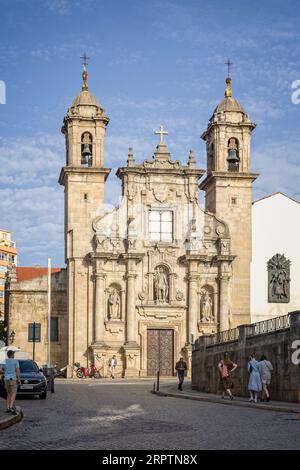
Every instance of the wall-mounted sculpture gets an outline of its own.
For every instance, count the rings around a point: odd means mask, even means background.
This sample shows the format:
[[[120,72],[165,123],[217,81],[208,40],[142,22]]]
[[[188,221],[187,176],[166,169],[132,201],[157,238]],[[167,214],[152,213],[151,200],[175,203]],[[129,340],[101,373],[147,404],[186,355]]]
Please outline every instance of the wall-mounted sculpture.
[[[169,302],[169,274],[164,266],[159,266],[155,269],[154,274],[154,300],[158,303],[164,304]]]
[[[118,288],[113,287],[109,290],[110,292],[108,298],[108,318],[112,320],[119,319],[121,318],[121,302],[120,295],[117,289]]]
[[[284,255],[276,254],[269,260],[267,264],[268,274],[268,303],[288,303],[290,300],[290,260],[287,260]]]
[[[214,322],[213,302],[212,295],[207,291],[209,290],[203,290],[201,291],[200,312],[200,322],[203,323],[209,323]]]

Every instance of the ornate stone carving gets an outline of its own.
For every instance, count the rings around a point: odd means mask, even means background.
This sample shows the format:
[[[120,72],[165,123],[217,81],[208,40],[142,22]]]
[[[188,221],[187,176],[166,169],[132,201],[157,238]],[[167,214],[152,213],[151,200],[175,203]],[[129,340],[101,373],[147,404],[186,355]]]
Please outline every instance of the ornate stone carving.
[[[268,303],[288,303],[290,300],[290,260],[287,260],[284,255],[276,254],[269,260],[267,264],[268,272]]]
[[[117,289],[116,288],[112,288],[111,287],[110,292],[108,299],[108,316],[110,320],[116,319],[120,319],[121,313],[121,301],[119,293]]]
[[[168,274],[163,266],[159,266],[155,269],[154,274],[154,298],[157,303],[167,303],[169,299],[169,278]]]
[[[153,189],[153,194],[156,200],[160,202],[165,202],[168,196],[168,188],[165,186],[160,186]]]
[[[181,293],[181,291],[177,289],[176,292],[175,298],[177,301],[181,301],[184,300],[184,295],[182,291]]]
[[[209,323],[214,321],[213,314],[213,301],[211,296],[207,290],[202,290],[201,294],[200,313],[200,322]]]
[[[143,291],[138,294],[138,298],[142,301],[144,301],[146,298],[146,293],[147,292]]]

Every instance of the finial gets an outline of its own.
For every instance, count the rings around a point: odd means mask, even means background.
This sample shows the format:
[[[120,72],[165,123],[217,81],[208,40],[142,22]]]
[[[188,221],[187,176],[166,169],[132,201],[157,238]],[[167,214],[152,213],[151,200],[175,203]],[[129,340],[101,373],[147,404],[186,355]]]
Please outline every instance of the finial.
[[[166,131],[164,131],[162,124],[159,131],[154,131],[154,134],[160,135],[160,140],[159,145],[165,145],[163,138],[164,135],[168,135],[168,132]]]
[[[229,58],[225,63],[226,66],[227,64],[228,70],[226,81],[226,84],[225,97],[230,97],[232,96],[231,79],[231,75],[230,77],[231,71],[231,67],[233,64],[230,60]]]
[[[88,76],[87,69],[88,62],[87,62],[90,58],[90,56],[89,58],[85,52],[82,57],[79,57],[84,61],[82,62],[83,68],[82,76],[83,82],[82,87],[82,91],[88,91],[88,87],[87,80]]]
[[[130,145],[128,153],[127,166],[131,166],[133,165],[135,160],[134,161],[133,149]]]
[[[193,150],[190,150],[189,155],[188,162],[188,166],[195,166],[196,162],[195,156]]]

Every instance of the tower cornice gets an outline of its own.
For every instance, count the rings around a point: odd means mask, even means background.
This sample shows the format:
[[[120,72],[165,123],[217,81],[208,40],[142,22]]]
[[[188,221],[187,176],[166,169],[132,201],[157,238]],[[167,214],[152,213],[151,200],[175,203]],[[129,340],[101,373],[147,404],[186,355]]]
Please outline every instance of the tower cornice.
[[[60,174],[59,179],[58,181],[60,185],[64,185],[66,180],[67,175],[81,175],[79,176],[86,175],[104,175],[104,180],[105,182],[107,178],[110,173],[111,169],[109,168],[87,167],[71,167],[67,166],[62,168]]]
[[[224,180],[228,179],[232,181],[233,180],[249,180],[251,183],[255,181],[259,175],[259,173],[234,172],[224,171],[225,172],[217,171],[213,171],[208,174],[207,175],[205,179],[200,183],[199,188],[202,190],[206,190],[208,185],[209,185],[215,180]]]

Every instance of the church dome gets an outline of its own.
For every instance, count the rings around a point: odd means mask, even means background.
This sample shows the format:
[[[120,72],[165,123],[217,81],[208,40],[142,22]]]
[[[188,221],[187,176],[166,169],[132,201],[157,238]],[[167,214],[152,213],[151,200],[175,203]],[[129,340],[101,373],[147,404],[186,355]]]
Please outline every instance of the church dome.
[[[83,90],[75,99],[72,104],[71,107],[80,106],[95,106],[100,108],[100,105],[98,101],[94,95],[89,91],[87,90]]]
[[[220,112],[232,112],[230,111],[245,113],[245,112],[242,106],[239,102],[238,100],[231,96],[226,96],[218,105],[215,109],[213,114]]]

